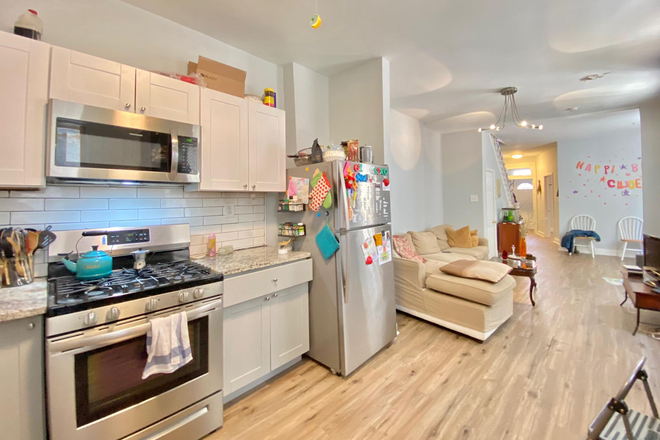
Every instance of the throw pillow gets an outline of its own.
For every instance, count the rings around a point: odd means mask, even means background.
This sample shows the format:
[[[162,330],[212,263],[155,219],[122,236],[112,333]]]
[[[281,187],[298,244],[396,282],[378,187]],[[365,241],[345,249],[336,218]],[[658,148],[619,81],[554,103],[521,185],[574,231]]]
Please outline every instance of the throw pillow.
[[[471,248],[470,235],[470,231],[469,226],[466,226],[455,231],[452,227],[447,227],[448,244],[452,247],[463,248]]]
[[[409,241],[405,236],[393,235],[393,241],[394,247],[396,251],[403,259],[407,259],[424,263],[428,261],[416,253],[416,252],[411,241]]]
[[[446,231],[448,225],[438,225],[438,226],[431,228],[430,231],[433,232],[437,239],[438,245],[442,251],[449,248],[447,232]]]
[[[412,237],[412,242],[417,253],[423,255],[443,252],[439,246],[435,234],[429,231],[424,232],[408,232]]]
[[[471,247],[477,247],[479,244],[478,230],[472,230],[471,229],[470,234]]]
[[[464,278],[486,281],[494,284],[500,281],[511,272],[513,268],[504,264],[495,262],[474,260],[458,260],[440,267],[440,271],[452,275]]]

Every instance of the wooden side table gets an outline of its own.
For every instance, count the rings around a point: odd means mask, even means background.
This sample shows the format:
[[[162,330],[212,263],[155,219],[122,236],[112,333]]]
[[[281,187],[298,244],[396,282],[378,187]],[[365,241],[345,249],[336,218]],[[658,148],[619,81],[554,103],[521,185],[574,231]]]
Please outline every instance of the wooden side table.
[[[626,296],[624,300],[620,305],[622,305],[630,298],[637,311],[636,327],[632,334],[636,336],[640,323],[640,311],[645,310],[660,311],[660,294],[654,293],[650,287],[643,283],[643,278],[640,276],[629,276],[628,271],[623,269],[623,284]]]
[[[497,223],[498,254],[501,254],[505,249],[508,254],[512,252],[512,246],[516,246],[516,252],[518,252],[520,244],[520,225],[516,223]]]

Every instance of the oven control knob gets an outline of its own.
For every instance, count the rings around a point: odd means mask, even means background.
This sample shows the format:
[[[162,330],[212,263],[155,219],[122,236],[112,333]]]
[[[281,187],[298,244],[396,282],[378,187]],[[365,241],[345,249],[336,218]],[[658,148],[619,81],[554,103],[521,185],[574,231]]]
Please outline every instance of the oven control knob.
[[[196,288],[193,293],[194,300],[195,299],[200,299],[204,297],[204,288]]]
[[[107,316],[107,321],[115,321],[119,319],[120,313],[120,309],[117,307],[113,307],[108,311]]]
[[[93,312],[89,312],[83,319],[83,323],[88,326],[92,326],[96,324],[98,320],[96,314]]]
[[[185,291],[184,292],[180,292],[178,296],[179,302],[182,303],[188,302],[190,300],[190,296],[189,292]]]
[[[148,311],[148,312],[157,310],[158,306],[158,300],[156,299],[150,299],[146,304],[146,311]]]

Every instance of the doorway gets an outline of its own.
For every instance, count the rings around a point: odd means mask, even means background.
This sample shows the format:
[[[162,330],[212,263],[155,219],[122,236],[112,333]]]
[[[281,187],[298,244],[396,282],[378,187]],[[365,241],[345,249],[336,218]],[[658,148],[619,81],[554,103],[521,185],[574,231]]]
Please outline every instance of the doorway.
[[[544,176],[544,186],[545,224],[545,232],[544,230],[545,237],[554,239],[555,233],[554,227],[555,223],[554,194],[555,196],[554,185],[554,177],[551,173],[551,175]]]
[[[497,255],[497,241],[496,228],[497,222],[495,184],[495,175],[494,171],[487,169],[485,175],[486,179],[486,194],[485,201],[486,199],[485,226],[485,236],[489,242],[489,259]]]

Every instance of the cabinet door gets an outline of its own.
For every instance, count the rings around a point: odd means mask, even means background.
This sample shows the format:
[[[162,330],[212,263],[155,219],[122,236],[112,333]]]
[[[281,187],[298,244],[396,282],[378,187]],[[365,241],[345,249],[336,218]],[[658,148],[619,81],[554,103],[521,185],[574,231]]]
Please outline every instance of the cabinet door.
[[[264,192],[282,192],[286,190],[286,157],[285,112],[256,102],[249,102],[249,130],[250,190]]]
[[[270,372],[270,297],[262,297],[224,309],[223,341],[224,345],[224,392],[225,396],[262,377]]]
[[[53,47],[52,52],[50,87],[50,97],[56,99],[116,110],[121,110],[133,112],[135,104],[135,69],[115,62],[58,47]]]
[[[154,73],[137,69],[136,113],[170,120],[198,125],[200,124],[200,87],[195,85]]]
[[[42,316],[0,323],[0,388],[2,395],[0,402],[0,426],[2,430],[0,438],[27,440],[44,440],[45,432],[43,372],[44,366],[43,360],[42,323]]]
[[[0,187],[36,187],[45,185],[45,176],[44,167],[45,151],[46,115],[48,99],[48,68],[50,48],[47,44],[6,33],[0,31],[0,103],[0,131],[4,140],[0,145]]]
[[[248,104],[246,100],[230,95],[204,88],[201,92],[201,127],[202,131],[201,158],[201,177],[200,190],[240,191],[248,189],[249,170],[248,155]]]
[[[309,318],[308,295],[308,283],[300,285],[275,293],[270,304],[271,308],[271,369],[275,370],[288,362],[309,351]]]

